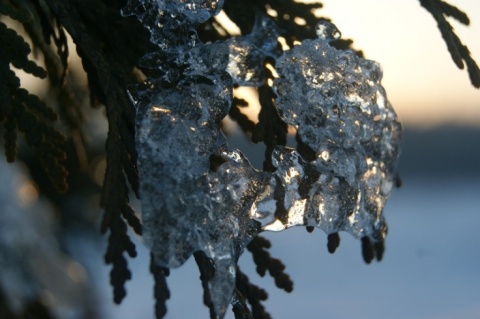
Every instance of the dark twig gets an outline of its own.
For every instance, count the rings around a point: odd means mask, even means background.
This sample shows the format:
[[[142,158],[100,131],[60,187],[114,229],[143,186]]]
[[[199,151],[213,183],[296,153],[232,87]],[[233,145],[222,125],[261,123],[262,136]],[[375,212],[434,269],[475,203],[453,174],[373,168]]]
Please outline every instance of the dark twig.
[[[262,301],[265,301],[268,297],[267,293],[262,289],[255,285],[251,283],[246,275],[237,267],[236,284],[236,288],[240,294],[246,298],[251,307],[252,311],[251,313],[254,319],[271,319],[270,313],[266,312],[265,308],[262,303]],[[243,310],[247,317],[245,317],[249,319],[247,309],[243,306]]]
[[[233,311],[235,315],[235,319],[255,319],[250,311],[250,310],[246,304],[245,300],[243,296],[237,288],[234,289],[234,294],[232,304],[232,311]]]
[[[167,268],[160,267],[155,264],[154,256],[151,253],[150,260],[150,272],[152,273],[155,282],[154,287],[155,309],[155,314],[157,319],[163,318],[167,312],[166,302],[170,297],[170,292],[167,285],[166,278],[169,274],[169,269]]]
[[[480,88],[480,70],[477,64],[471,56],[468,47],[464,45],[456,34],[454,33],[453,28],[446,19],[447,16],[454,18],[460,22],[467,25],[469,24],[468,16],[462,11],[455,7],[441,0],[420,0],[420,4],[428,11],[429,11],[437,22],[440,31],[453,60],[459,69],[463,69],[466,64],[472,85],[477,88]]]
[[[284,264],[278,259],[271,257],[269,252],[266,249],[270,248],[271,245],[269,241],[263,237],[257,236],[247,247],[248,251],[252,253],[254,261],[257,267],[256,269],[258,274],[263,277],[266,273],[267,270],[274,279],[277,287],[286,291],[287,292],[291,292],[293,289],[293,283],[289,275],[284,272],[285,268]]]
[[[215,319],[216,317],[215,311],[213,303],[211,299],[208,283],[213,277],[215,273],[215,266],[212,260],[206,256],[203,251],[198,251],[194,253],[195,260],[200,271],[200,278],[204,292],[203,297],[203,301],[205,305],[209,308],[210,314],[211,319]]]

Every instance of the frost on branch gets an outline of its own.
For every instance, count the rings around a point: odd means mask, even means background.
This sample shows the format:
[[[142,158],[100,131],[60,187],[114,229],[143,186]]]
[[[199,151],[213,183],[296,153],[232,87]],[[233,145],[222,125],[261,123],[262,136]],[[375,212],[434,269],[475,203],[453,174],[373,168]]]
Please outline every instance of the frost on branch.
[[[165,268],[179,267],[194,253],[202,273],[202,281],[213,318],[222,318],[234,294],[237,262],[245,247],[263,230],[279,231],[294,226],[316,226],[331,234],[344,230],[367,242],[382,243],[386,233],[386,225],[381,211],[390,192],[400,133],[400,126],[380,84],[381,72],[377,63],[356,57],[352,51],[339,51],[330,46],[329,41],[341,36],[335,26],[325,22],[317,26],[318,40],[308,40],[280,56],[276,41],[278,29],[269,17],[258,15],[251,34],[225,41],[203,44],[196,35],[196,26],[221,9],[221,2],[197,1],[151,1],[131,0],[123,12],[136,15],[151,32],[153,42],[158,45],[159,50],[144,56],[140,62],[143,68],[154,71],[155,76],[129,92],[137,107],[136,124],[136,141],[145,243],[150,247],[157,266]],[[267,57],[275,59],[279,75],[274,84],[277,95],[275,104],[281,117],[296,128],[300,146],[297,150],[278,145],[271,156],[276,172],[256,171],[240,151],[230,149],[220,128],[220,123],[227,114],[232,103],[232,89],[234,84],[257,86],[264,84],[264,62]],[[232,301],[238,305],[239,295]]]

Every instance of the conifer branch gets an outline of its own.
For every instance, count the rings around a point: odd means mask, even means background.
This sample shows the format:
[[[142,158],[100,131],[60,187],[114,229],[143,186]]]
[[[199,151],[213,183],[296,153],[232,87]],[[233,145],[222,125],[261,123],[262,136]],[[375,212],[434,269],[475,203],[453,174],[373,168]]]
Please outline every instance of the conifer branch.
[[[248,34],[254,24],[256,13],[261,12],[266,15],[273,11],[277,13],[270,16],[281,29],[281,36],[285,37],[286,41],[289,46],[293,46],[293,42],[297,40],[300,41],[307,38],[315,38],[315,31],[314,27],[319,19],[314,14],[315,10],[320,9],[323,5],[319,2],[307,4],[308,3],[295,3],[293,6],[292,1],[283,1],[249,0],[240,2],[236,1],[225,1],[223,9],[232,21],[235,22],[243,34]],[[306,23],[301,25],[295,22],[295,18],[302,18]]]
[[[257,267],[256,268],[258,274],[263,277],[268,270],[269,274],[274,278],[276,286],[281,289],[285,290],[287,292],[293,291],[293,283],[289,275],[284,272],[286,266],[278,259],[271,257],[269,253],[266,249],[270,248],[271,246],[270,242],[263,237],[257,235],[247,247],[248,251],[251,252],[255,263]]]
[[[274,94],[272,88],[265,84],[258,88],[259,98],[261,106],[261,110],[259,114],[259,121],[256,126],[252,135],[252,140],[255,144],[260,141],[264,142],[266,146],[265,155],[265,160],[263,164],[263,171],[273,171],[276,169],[272,163],[272,154],[276,145],[286,145],[287,131],[288,126],[282,121],[277,112],[273,103]]]
[[[131,276],[124,253],[132,257],[136,256],[135,246],[128,236],[126,222],[130,225],[136,233],[141,234],[141,223],[129,204],[127,178],[134,192],[138,195],[138,177],[136,165],[136,152],[134,142],[134,128],[135,110],[126,93],[126,84],[136,82],[132,72],[134,67],[140,58],[140,52],[147,52],[139,40],[143,34],[147,40],[146,31],[135,33],[135,28],[139,28],[137,21],[133,19],[126,19],[120,15],[121,3],[109,6],[103,2],[92,1],[88,3],[66,2],[58,0],[47,0],[48,5],[58,20],[73,38],[88,78],[93,100],[97,100],[106,106],[109,129],[106,144],[107,164],[103,187],[101,204],[105,211],[101,228],[102,232],[110,231],[109,245],[105,257],[106,262],[112,264],[111,281],[114,291],[114,301],[120,303],[126,294],[124,284]],[[119,30],[114,35],[106,26],[117,25]],[[127,41],[133,41],[132,36],[137,41],[137,45],[132,45]],[[132,34],[126,38],[125,34]],[[126,54],[117,54],[122,51]]]
[[[234,312],[235,318],[236,319],[255,319],[252,314],[246,303],[245,299],[238,289],[235,287],[233,292],[234,298],[232,302],[232,311]],[[236,271],[239,271],[238,267]]]
[[[44,79],[47,75],[46,71],[28,58],[31,51],[30,47],[16,31],[7,27],[4,23],[0,22],[0,76],[2,80],[0,84],[0,120],[4,122],[4,144],[7,160],[11,162],[15,161],[17,150],[17,137],[16,130],[22,132],[28,145],[35,150],[40,160],[42,167],[57,190],[64,192],[68,187],[66,178],[68,174],[62,162],[67,158],[63,149],[64,137],[52,124],[58,119],[57,113],[38,98],[21,87],[20,80],[10,68],[11,65],[35,76]]]
[[[157,266],[154,260],[153,254],[151,254],[150,259],[150,271],[153,275],[155,284],[154,285],[155,310],[155,315],[157,319],[163,318],[167,314],[166,300],[170,298],[170,292],[167,285],[166,278],[169,274],[169,269]]]
[[[246,107],[248,106],[248,102],[242,99],[234,98],[233,97],[232,105],[230,109],[229,114],[230,118],[237,123],[244,133],[249,134],[251,134],[255,127],[255,123],[249,119],[246,115],[241,112],[240,109],[242,107]]]
[[[10,1],[6,0],[0,2],[0,14],[8,16],[14,20],[15,20],[19,22],[24,23],[30,20],[31,20],[31,16],[28,10],[27,10],[21,6],[17,3],[15,3],[15,4]]]
[[[211,297],[208,285],[208,283],[213,277],[215,273],[215,267],[213,261],[209,258],[206,255],[203,251],[198,251],[194,253],[195,260],[199,269],[200,273],[200,278],[203,290],[204,291],[203,296],[203,301],[205,305],[209,308],[210,314],[210,319],[215,319],[216,317],[214,306]]]
[[[446,17],[450,16],[451,17],[466,25],[470,24],[468,17],[464,12],[453,6],[441,0],[420,0],[420,4],[428,11],[432,14],[438,25],[438,27],[445,42],[448,50],[454,62],[459,69],[463,69],[466,64],[472,86],[480,89],[480,70],[475,60],[471,56],[468,47],[464,45],[456,34],[454,33],[453,28],[447,20]]]
[[[340,244],[340,237],[338,233],[332,233],[327,236],[327,248],[329,252],[329,253],[333,254],[339,246]]]
[[[251,311],[246,307],[244,302],[239,305],[233,308],[237,319],[237,315],[241,318],[250,318],[251,315],[255,319],[271,319],[270,314],[266,311],[262,301],[267,300],[268,296],[265,290],[251,283],[250,282],[248,277],[237,266],[236,283],[236,291],[238,291],[239,296],[236,298],[243,297],[247,300],[251,307]]]

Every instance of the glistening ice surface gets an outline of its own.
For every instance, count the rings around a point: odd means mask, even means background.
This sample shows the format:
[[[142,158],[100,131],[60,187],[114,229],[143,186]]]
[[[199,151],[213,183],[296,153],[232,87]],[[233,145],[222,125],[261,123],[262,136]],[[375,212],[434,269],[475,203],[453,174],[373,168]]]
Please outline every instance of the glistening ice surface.
[[[340,37],[340,33],[332,23],[322,22],[317,25],[318,39],[305,41],[284,54],[277,62],[278,77],[273,84],[278,96],[275,103],[281,117],[296,128],[299,139],[315,157],[307,163],[297,151],[279,147],[273,154],[274,164],[278,169],[271,181],[271,188],[282,186],[281,191],[268,196],[257,204],[251,213],[252,218],[262,221],[264,230],[278,230],[299,225],[317,226],[329,234],[340,231],[347,231],[356,237],[368,237],[374,242],[381,242],[385,237],[387,229],[382,212],[393,185],[393,174],[397,158],[401,127],[380,83],[382,72],[376,62],[360,58],[352,51],[341,51],[330,46],[330,41]]]
[[[277,29],[270,18],[258,16],[251,34],[230,40],[204,44],[197,38],[196,27],[221,9],[221,1],[153,1],[131,0],[123,13],[136,15],[151,32],[152,40],[160,49],[142,58],[141,67],[158,70],[159,77],[129,91],[137,107],[136,132],[144,238],[159,266],[180,267],[195,251],[201,251],[212,260],[215,272],[208,285],[216,316],[222,318],[232,298],[237,261],[246,246],[262,229],[277,231],[300,225],[317,226],[329,234],[344,230],[358,237],[368,237],[374,242],[382,242],[386,234],[386,225],[381,211],[391,190],[400,132],[400,126],[380,84],[381,72],[377,63],[359,58],[351,51],[339,51],[330,46],[329,41],[341,35],[333,24],[323,23],[317,26],[318,39],[307,41],[280,56],[276,45]],[[220,123],[230,110],[233,84],[259,86],[264,79],[263,66],[266,56],[275,60],[280,77],[275,81],[276,107],[281,117],[296,128],[302,147],[297,150],[279,146],[274,151],[272,160],[277,169],[274,173],[256,171],[240,151],[230,149],[220,129]]]
[[[237,84],[245,86],[260,86],[264,84],[265,78],[265,73],[264,62],[267,57],[276,58],[280,56],[281,52],[277,40],[280,32],[273,20],[267,16],[259,13],[256,17],[252,32],[245,36],[239,37],[235,37],[227,41],[229,45],[230,54],[228,66],[227,70]]]
[[[136,134],[139,173],[141,178],[142,216],[145,241],[150,248],[158,265],[165,267],[179,267],[196,251],[201,251],[212,261],[215,272],[207,284],[216,317],[223,317],[232,297],[235,279],[237,261],[244,248],[256,235],[259,229],[257,222],[249,218],[246,208],[252,206],[258,191],[267,180],[263,175],[255,171],[241,153],[229,149],[220,128],[220,122],[228,113],[232,100],[233,79],[226,71],[230,56],[229,51],[232,46],[224,42],[203,45],[196,36],[196,26],[218,11],[218,7],[207,1],[199,2],[190,1],[176,2],[130,1],[124,14],[135,14],[151,32],[152,40],[161,49],[144,57],[141,62],[142,67],[159,70],[162,77],[150,80],[142,87],[131,89],[130,94],[137,107]],[[144,8],[154,8],[150,12]]]

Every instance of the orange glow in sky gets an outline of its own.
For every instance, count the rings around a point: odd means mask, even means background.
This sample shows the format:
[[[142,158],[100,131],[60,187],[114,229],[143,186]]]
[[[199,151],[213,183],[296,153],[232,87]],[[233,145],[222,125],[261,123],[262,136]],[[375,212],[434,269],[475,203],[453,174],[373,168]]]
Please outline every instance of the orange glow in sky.
[[[363,50],[367,58],[378,61],[382,66],[384,73],[383,84],[392,103],[404,124],[416,126],[429,126],[450,123],[480,126],[480,91],[471,85],[466,71],[457,69],[450,56],[433,17],[421,6],[418,0],[371,0],[367,1],[349,0],[336,1],[322,0],[324,7],[318,12],[323,16],[331,18],[341,31],[343,38],[350,38],[354,40],[354,47]],[[469,49],[474,59],[480,63],[480,0],[449,0],[447,2],[467,12],[470,19],[470,26],[464,26],[449,19],[456,33]]]

